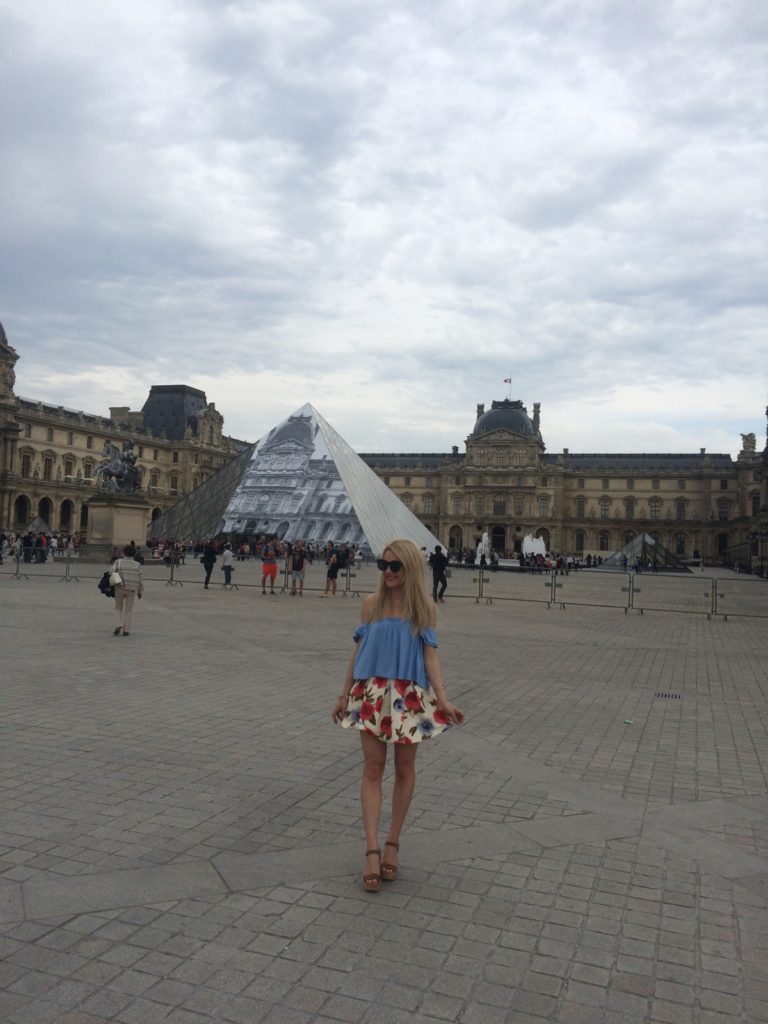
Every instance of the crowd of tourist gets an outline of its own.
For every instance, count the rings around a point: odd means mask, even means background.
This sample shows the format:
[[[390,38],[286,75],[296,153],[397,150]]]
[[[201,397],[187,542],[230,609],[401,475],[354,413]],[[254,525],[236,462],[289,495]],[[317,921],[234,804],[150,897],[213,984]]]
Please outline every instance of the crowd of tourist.
[[[50,558],[65,557],[68,552],[76,554],[85,546],[85,539],[79,534],[56,534],[29,530],[23,533],[9,534],[0,534],[0,562],[5,557],[19,559],[28,564],[33,562],[44,563]]]

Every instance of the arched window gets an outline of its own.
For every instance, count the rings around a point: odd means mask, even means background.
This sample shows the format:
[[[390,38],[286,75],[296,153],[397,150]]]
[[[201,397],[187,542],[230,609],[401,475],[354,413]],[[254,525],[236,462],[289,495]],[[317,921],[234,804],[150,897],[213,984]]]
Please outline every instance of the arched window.
[[[586,516],[586,498],[582,496],[576,498],[576,517],[579,519],[584,519]]]
[[[179,478],[177,474],[172,474],[170,478],[170,494],[177,494],[179,487]]]
[[[585,546],[585,534],[583,530],[577,530],[575,534],[575,549],[576,553],[583,553]]]
[[[720,499],[718,502],[718,519],[721,521],[728,521],[728,499]]]
[[[601,518],[609,518],[610,514],[611,504],[611,499],[607,497],[604,497],[599,499],[600,512]]]
[[[89,450],[93,448],[93,437],[90,435],[88,435],[86,441],[86,446]]]
[[[540,496],[538,500],[539,512],[540,518],[547,518],[549,515],[549,496]]]
[[[676,518],[679,522],[685,520],[686,516],[686,500],[683,498],[678,498],[676,501]]]
[[[31,423],[24,423],[24,438],[31,438]]]
[[[53,429],[49,427],[46,432],[46,438],[48,442],[53,442],[54,438],[54,434]]]
[[[492,507],[493,515],[497,516],[506,515],[506,499],[504,495],[499,493],[493,495]]]
[[[69,431],[66,436],[66,441],[67,445],[73,445],[73,432]]]
[[[30,501],[26,496],[21,495],[16,498],[14,505],[14,524],[16,528],[26,527],[30,519]]]
[[[675,554],[679,556],[684,556],[686,552],[686,536],[682,532],[675,535]]]
[[[657,497],[652,497],[649,502],[650,518],[653,519],[659,519],[661,514],[661,499]]]
[[[609,550],[609,532],[604,530],[599,532],[599,551],[605,551]]]
[[[462,507],[463,501],[461,495],[452,495],[452,508],[453,514],[458,515],[462,515]]]
[[[625,499],[625,515],[627,519],[633,519],[635,516],[636,505],[636,501],[634,497],[629,497]]]

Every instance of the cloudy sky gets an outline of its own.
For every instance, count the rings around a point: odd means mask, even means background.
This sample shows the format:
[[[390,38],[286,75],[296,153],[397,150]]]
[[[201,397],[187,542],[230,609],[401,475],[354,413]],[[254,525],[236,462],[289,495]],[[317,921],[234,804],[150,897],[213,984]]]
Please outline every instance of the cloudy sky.
[[[19,354],[16,393],[105,414],[111,403],[140,408],[152,383],[187,383],[202,389],[224,414],[226,431],[251,441],[309,400],[356,449],[368,451],[444,450],[465,440],[479,403],[510,396],[542,404],[542,432],[549,451],[738,451],[740,432],[754,431],[763,447],[768,380],[766,220],[768,5],[748,0],[136,0],[37,0],[29,4],[0,0],[0,224],[0,319]]]

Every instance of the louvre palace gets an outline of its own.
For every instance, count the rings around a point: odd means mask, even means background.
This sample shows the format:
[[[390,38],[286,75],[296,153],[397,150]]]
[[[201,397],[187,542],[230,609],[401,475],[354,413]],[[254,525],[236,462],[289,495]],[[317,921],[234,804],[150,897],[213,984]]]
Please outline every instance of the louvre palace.
[[[462,451],[419,453],[360,453],[360,458],[447,548],[474,548],[485,533],[497,552],[518,553],[525,535],[541,536],[548,550],[582,556],[612,553],[641,533],[648,533],[679,558],[718,562],[738,560],[743,566],[768,557],[768,447],[759,451],[754,433],[742,434],[739,456],[706,452],[646,454],[547,452],[542,434],[540,403],[534,403],[532,417],[520,400],[503,399],[478,407]],[[88,499],[96,489],[95,469],[102,460],[103,445],[132,438],[156,519],[205,483],[207,492],[216,487],[216,475],[237,456],[245,459],[249,443],[223,435],[223,417],[202,391],[183,385],[154,385],[141,411],[113,406],[108,417],[68,409],[14,394],[17,355],[0,327],[0,529],[18,532],[38,517],[54,531],[73,532],[87,527]]]
[[[183,385],[153,386],[141,412],[114,406],[107,417],[15,395],[15,365],[19,357],[0,324],[0,532],[18,532],[39,521],[56,533],[85,533],[88,522],[88,501],[97,489],[96,467],[104,460],[103,446],[132,438],[143,477],[143,487],[152,503],[155,517],[216,472],[247,445],[223,434],[223,417],[202,391]]]
[[[619,550],[639,533],[648,533],[679,558],[718,562],[737,559],[743,564],[768,554],[768,516],[765,473],[768,449],[758,453],[754,434],[742,434],[742,448],[735,462],[729,454],[709,453],[703,448],[696,454],[659,453],[646,454],[547,452],[542,436],[540,403],[534,403],[531,418],[521,400],[493,401],[489,410],[478,404],[475,422],[467,437],[463,454],[456,446],[451,453],[361,454],[363,459],[449,548],[473,548],[485,532],[496,551],[518,552],[527,533],[544,539],[548,551],[601,555]]]

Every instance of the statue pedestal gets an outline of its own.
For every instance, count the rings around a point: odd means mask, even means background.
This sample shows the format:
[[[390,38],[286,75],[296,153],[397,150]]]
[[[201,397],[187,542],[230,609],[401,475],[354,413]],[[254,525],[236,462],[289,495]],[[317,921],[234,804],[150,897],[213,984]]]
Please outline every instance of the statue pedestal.
[[[113,548],[122,548],[132,540],[139,547],[145,547],[152,506],[142,494],[136,495],[109,492],[96,494],[88,502],[88,525],[86,537],[86,545],[81,555],[85,560],[106,563],[111,560]]]

